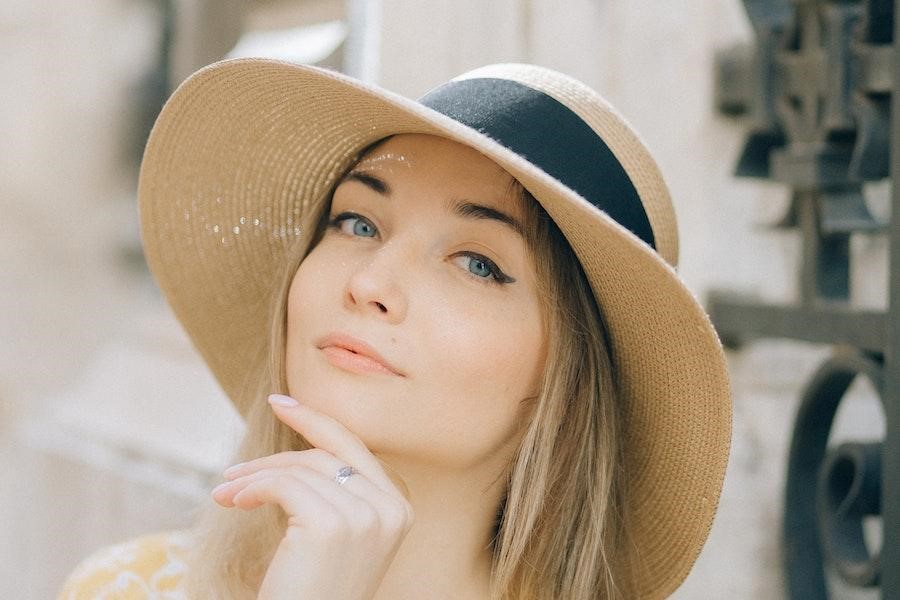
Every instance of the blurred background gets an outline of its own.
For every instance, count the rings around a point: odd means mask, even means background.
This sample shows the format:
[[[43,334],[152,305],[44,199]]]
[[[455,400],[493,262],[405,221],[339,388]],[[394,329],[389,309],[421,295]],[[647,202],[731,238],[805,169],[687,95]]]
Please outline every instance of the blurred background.
[[[143,142],[164,99],[190,72],[226,56],[267,56],[331,67],[414,98],[461,72],[493,61],[531,62],[559,69],[600,90],[644,136],[670,185],[679,222],[681,276],[705,305],[711,290],[731,290],[778,303],[797,298],[801,241],[796,230],[771,228],[790,203],[790,190],[781,184],[733,176],[748,130],[740,117],[724,117],[716,106],[716,54],[755,37],[740,0],[685,0],[678,2],[591,0],[370,0],[96,0],[85,2],[5,0],[0,7],[0,157],[0,598],[51,599],[72,567],[95,549],[145,533],[191,525],[197,503],[216,484],[243,427],[168,309],[141,259],[135,192]],[[762,338],[727,352],[735,390],[733,448],[721,504],[707,547],[676,597],[770,599],[784,596],[778,547],[788,446],[801,389],[830,350],[827,345]],[[887,247],[884,235],[851,236],[851,306],[884,311],[887,304]],[[832,436],[879,438],[885,434],[876,393],[862,378],[849,389]],[[888,219],[890,189],[885,181],[867,184],[865,200],[874,215]],[[876,598],[877,592],[845,591],[845,598]]]

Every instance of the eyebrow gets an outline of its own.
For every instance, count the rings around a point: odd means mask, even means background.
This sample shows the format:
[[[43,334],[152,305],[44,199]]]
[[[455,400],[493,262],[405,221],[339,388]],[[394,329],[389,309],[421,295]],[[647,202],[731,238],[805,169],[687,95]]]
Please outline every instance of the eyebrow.
[[[350,181],[356,181],[365,185],[374,191],[382,195],[391,195],[391,188],[384,180],[370,173],[360,170],[352,170],[345,175],[341,182]]]
[[[452,213],[462,218],[491,220],[499,222],[509,227],[516,233],[524,238],[525,234],[524,226],[515,218],[499,210],[464,199],[451,199],[448,205]],[[361,170],[352,170],[343,177],[342,182],[353,181],[361,183],[381,195],[390,196],[392,190],[388,183],[382,179],[368,172]]]

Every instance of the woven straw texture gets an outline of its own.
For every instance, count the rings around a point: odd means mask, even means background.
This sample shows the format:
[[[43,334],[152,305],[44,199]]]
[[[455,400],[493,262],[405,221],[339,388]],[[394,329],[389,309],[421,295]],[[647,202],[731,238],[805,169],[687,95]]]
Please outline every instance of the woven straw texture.
[[[440,135],[477,148],[520,181],[554,218],[583,264],[609,328],[614,363],[621,387],[625,428],[628,498],[640,560],[633,564],[639,583],[635,598],[665,598],[674,591],[688,574],[708,535],[720,495],[731,439],[731,391],[721,344],[703,308],[676,273],[678,246],[674,210],[659,170],[634,130],[597,94],[580,83],[550,70],[518,65],[496,65],[484,72],[493,77],[506,77],[549,94],[575,111],[604,139],[622,163],[643,200],[660,250],[656,251],[570,189],[489,138],[411,100],[333,72],[265,59],[232,59],[209,65],[185,81],[167,102],[149,137],[140,175],[139,192],[143,242],[148,263],[170,305],[227,394],[238,403],[248,376],[246,365],[256,365],[265,347],[272,288],[288,249],[299,234],[299,218],[322,200],[362,147],[387,135],[412,132]]]

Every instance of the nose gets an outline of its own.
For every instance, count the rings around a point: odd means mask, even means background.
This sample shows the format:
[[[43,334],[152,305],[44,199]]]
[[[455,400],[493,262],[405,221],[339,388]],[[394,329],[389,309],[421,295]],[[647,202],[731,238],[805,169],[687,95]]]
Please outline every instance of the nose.
[[[405,318],[407,307],[407,299],[400,282],[405,260],[400,249],[390,242],[383,245],[352,271],[347,281],[344,297],[345,306],[350,310],[363,312],[377,317],[391,323],[398,323]]]

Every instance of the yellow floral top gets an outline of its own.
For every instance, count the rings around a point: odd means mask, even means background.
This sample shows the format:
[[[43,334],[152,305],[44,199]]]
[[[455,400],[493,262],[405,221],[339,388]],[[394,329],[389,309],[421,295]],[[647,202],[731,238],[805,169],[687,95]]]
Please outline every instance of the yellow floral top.
[[[134,599],[171,600],[187,600],[181,588],[181,581],[186,569],[185,558],[190,542],[190,532],[186,530],[173,530],[146,535],[96,551],[79,563],[64,583],[59,595],[59,600],[130,600]]]

